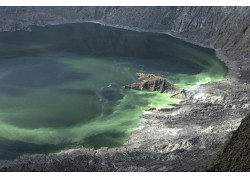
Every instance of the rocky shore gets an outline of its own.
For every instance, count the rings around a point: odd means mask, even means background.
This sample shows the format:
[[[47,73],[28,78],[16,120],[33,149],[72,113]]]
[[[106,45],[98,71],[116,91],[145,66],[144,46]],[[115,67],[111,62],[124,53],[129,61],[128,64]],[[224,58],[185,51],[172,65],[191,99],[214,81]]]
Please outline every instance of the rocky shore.
[[[242,27],[243,31],[238,33],[237,37],[232,36],[230,41],[225,42],[225,34],[213,34],[208,38],[210,32],[214,31],[223,33],[230,26],[222,27],[218,30],[216,25],[209,28],[211,28],[203,38],[200,34],[204,33],[204,28],[218,23],[216,17],[209,17],[209,21],[201,22],[205,19],[199,19],[192,18],[204,13],[207,11],[220,17],[224,15],[223,8],[218,10],[216,8],[198,9],[188,7],[182,11],[190,10],[189,17],[177,17],[184,20],[180,26],[181,30],[177,31],[170,28],[158,27],[154,25],[149,28],[140,24],[126,16],[128,22],[120,21],[115,24],[120,27],[125,27],[129,29],[140,28],[140,30],[153,31],[163,33],[163,29],[174,36],[190,42],[215,49],[217,56],[228,66],[228,74],[221,82],[202,85],[198,88],[188,92],[188,98],[184,99],[179,105],[171,109],[156,109],[148,111],[143,115],[145,119],[140,128],[132,133],[131,139],[122,148],[103,148],[98,150],[88,149],[79,149],[64,151],[59,153],[31,155],[25,155],[12,161],[0,161],[0,171],[191,171],[197,168],[202,164],[206,163],[208,159],[215,156],[222,147],[222,145],[231,135],[233,131],[237,129],[243,119],[250,110],[250,78],[249,48],[246,42],[249,42],[249,22],[249,18],[244,21],[245,27]],[[246,14],[250,13],[249,8],[235,9],[235,18],[231,22],[242,20],[237,14],[244,10],[244,19]],[[173,23],[176,9],[169,11],[166,10],[165,16],[171,20],[169,23]],[[110,22],[113,16],[103,18],[107,24],[114,24]],[[191,18],[192,26],[196,24],[195,29],[190,29],[191,26],[186,26]],[[139,17],[144,17],[137,14],[149,10],[146,8],[136,13]],[[231,12],[230,8],[225,8],[224,11]],[[116,13],[125,11],[118,8]],[[242,37],[248,39],[241,42]],[[156,90],[162,91],[164,86],[160,88]],[[59,21],[57,23],[63,23],[67,21]],[[135,84],[139,87],[143,84]],[[227,33],[229,36],[233,31]],[[96,16],[99,16],[97,9]],[[224,24],[228,25],[228,20]],[[235,43],[231,40],[235,38]],[[203,29],[199,31],[196,29]]]

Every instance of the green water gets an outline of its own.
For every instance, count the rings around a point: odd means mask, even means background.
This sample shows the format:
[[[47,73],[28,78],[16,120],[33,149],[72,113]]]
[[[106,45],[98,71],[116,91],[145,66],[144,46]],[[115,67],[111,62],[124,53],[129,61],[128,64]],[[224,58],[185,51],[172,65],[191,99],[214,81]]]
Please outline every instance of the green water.
[[[136,73],[140,72],[147,73],[152,73],[163,76],[169,81],[181,88],[189,89],[197,87],[201,84],[220,81],[226,75],[226,68],[216,57],[212,50],[198,47],[163,34],[141,33],[88,23],[82,24],[73,24],[43,27],[34,27],[33,32],[6,32],[0,33],[0,158],[3,159],[16,157],[22,154],[33,153],[47,153],[69,148],[86,147],[94,148],[107,147],[118,147],[123,145],[129,138],[132,131],[138,128],[143,119],[140,117],[146,109],[153,107],[160,108],[172,107],[171,104],[178,104],[179,100],[171,98],[169,94],[162,94],[155,92],[146,92],[122,89],[122,86],[137,81]]]

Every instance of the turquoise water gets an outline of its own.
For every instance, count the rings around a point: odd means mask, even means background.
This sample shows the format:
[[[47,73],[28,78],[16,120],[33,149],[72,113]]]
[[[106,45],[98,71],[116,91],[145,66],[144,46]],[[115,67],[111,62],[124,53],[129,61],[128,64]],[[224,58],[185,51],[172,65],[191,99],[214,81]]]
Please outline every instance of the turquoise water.
[[[96,148],[105,147],[118,147],[123,145],[129,138],[132,131],[138,128],[143,119],[140,117],[146,109],[153,107],[160,108],[172,107],[171,104],[178,104],[179,100],[171,98],[169,94],[161,94],[157,92],[126,90],[120,87],[137,81],[136,73],[140,72],[147,73],[152,73],[163,76],[169,81],[181,88],[189,89],[197,87],[201,84],[220,81],[226,75],[226,68],[216,57],[212,50],[198,47],[163,34],[141,33],[88,23],[82,24],[73,24],[43,27],[34,27],[33,32],[6,32],[0,33],[0,159],[13,158],[23,154],[32,153],[47,153],[69,148],[84,147]]]

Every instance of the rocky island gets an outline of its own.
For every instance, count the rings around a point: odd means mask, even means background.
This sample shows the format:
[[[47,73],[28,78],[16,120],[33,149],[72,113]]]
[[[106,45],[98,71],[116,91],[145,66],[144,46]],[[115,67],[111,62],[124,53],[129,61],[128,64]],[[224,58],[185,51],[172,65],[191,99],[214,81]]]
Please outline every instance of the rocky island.
[[[151,74],[137,73],[138,78],[140,81],[141,82],[137,82],[130,85],[126,85],[123,87],[129,89],[142,90],[157,91],[163,93],[163,92],[167,92],[176,90],[176,89],[173,85],[168,82],[167,81],[165,78]]]
[[[164,78],[160,76],[157,76],[153,74],[151,74],[137,73],[138,78],[140,81],[141,82],[136,82],[132,84],[128,85],[126,85],[122,88],[130,89],[141,90],[153,91],[157,91],[161,93],[167,93],[171,94],[171,97],[179,99],[183,99],[188,98],[188,95],[190,95],[190,92],[188,92],[184,89],[180,89],[176,87],[172,84],[170,83]],[[150,109],[154,109],[156,108],[152,108]]]

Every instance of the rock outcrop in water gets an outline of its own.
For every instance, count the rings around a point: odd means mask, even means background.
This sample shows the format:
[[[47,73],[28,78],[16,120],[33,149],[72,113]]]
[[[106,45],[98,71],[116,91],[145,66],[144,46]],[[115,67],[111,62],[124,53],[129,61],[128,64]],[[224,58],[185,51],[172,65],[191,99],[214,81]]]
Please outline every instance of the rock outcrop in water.
[[[166,79],[162,77],[151,74],[137,73],[137,74],[139,78],[140,82],[137,82],[130,85],[125,85],[124,88],[139,90],[160,91],[158,92],[164,93],[162,92],[167,92],[176,90],[176,89],[173,85],[166,81]]]

